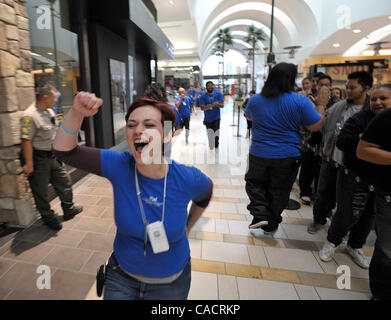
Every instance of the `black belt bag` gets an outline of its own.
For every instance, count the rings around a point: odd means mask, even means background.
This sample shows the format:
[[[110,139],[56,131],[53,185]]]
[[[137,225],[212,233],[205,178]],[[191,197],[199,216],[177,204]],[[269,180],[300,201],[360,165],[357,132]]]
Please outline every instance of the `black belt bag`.
[[[102,296],[105,281],[106,277],[106,264],[105,266],[104,264],[100,266],[97,272],[96,279],[96,284],[97,296],[100,297]]]

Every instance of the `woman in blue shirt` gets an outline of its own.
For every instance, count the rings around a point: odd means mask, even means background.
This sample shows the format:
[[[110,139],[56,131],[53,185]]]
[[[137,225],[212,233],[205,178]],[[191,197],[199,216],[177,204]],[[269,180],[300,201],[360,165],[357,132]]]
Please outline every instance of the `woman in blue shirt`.
[[[71,109],[65,117],[61,127],[58,131],[53,146],[53,151],[57,158],[73,166],[109,179],[113,186],[114,202],[114,216],[117,229],[114,245],[114,251],[107,263],[104,295],[104,299],[148,299],[152,300],[169,299],[186,299],[190,288],[191,273],[190,262],[190,250],[187,236],[190,230],[205,210],[211,197],[213,188],[211,180],[198,169],[180,164],[163,157],[162,150],[164,135],[163,125],[166,120],[175,123],[175,114],[171,107],[151,99],[138,99],[129,108],[125,118],[127,140],[131,153],[77,146],[77,133],[84,117],[96,115],[103,102],[92,94],[82,91],[75,98]],[[189,201],[193,201],[188,216],[187,209]]]
[[[245,176],[246,184],[246,191],[250,199],[250,203],[247,208],[254,217],[252,222],[249,226],[250,229],[262,228],[266,232],[275,232],[282,221],[281,215],[289,200],[289,195],[296,177],[300,163],[300,140],[299,129],[302,124],[312,131],[317,131],[322,128],[324,117],[324,106],[317,111],[308,98],[294,92],[295,81],[297,74],[296,65],[285,63],[279,63],[272,69],[261,94],[254,95],[248,103],[245,114],[248,119],[252,120],[253,128],[252,142],[249,157],[249,169]]]

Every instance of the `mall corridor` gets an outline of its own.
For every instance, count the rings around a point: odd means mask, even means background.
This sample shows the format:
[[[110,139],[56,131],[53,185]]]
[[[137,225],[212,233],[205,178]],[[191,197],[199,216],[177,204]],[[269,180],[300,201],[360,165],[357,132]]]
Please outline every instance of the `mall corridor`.
[[[249,141],[246,137],[245,118],[240,114],[240,133],[243,137],[237,137],[237,126],[237,112],[232,116],[233,103],[231,99],[222,112],[221,141],[218,160],[214,158],[216,152],[201,154],[207,147],[206,131],[202,123],[202,112],[192,118],[189,144],[185,145],[185,134],[181,134],[174,142],[172,158],[183,163],[198,160],[196,166],[213,179],[215,187],[213,197],[208,208],[190,233],[192,277],[189,299],[212,300],[351,300],[369,300],[371,296],[369,288],[368,271],[358,267],[345,252],[344,245],[340,246],[331,262],[325,263],[320,260],[318,253],[327,237],[325,229],[313,236],[307,233],[307,226],[312,220],[312,210],[310,206],[303,206],[298,210],[292,211],[284,210],[283,222],[274,236],[264,235],[261,229],[249,232],[248,226],[252,218],[246,208],[249,201],[245,191],[244,173],[247,163],[248,151],[243,153],[237,150],[238,157],[226,156],[238,142],[248,148]],[[116,229],[113,218],[113,201],[111,184],[105,179],[90,174],[74,185],[75,202],[84,206],[84,211],[72,220],[63,223],[63,229],[58,232],[51,231],[39,221],[17,234],[0,248],[0,299],[47,299],[96,300],[95,276],[98,266],[105,262],[111,253]],[[342,265],[349,266],[351,273],[351,290],[340,290],[337,286],[337,268]],[[49,266],[51,274],[50,289],[37,289],[37,281],[41,275],[36,269],[41,265]],[[365,256],[371,257],[373,250],[373,235],[371,234],[364,249]],[[290,198],[298,200],[298,189],[295,185]],[[54,210],[61,210],[58,198],[52,201]]]

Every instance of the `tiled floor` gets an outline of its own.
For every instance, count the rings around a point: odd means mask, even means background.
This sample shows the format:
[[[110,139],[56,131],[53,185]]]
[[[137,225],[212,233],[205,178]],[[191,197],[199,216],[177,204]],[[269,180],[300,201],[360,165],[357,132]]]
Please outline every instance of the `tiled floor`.
[[[202,112],[191,120],[190,144],[186,146],[183,133],[174,141],[172,158],[182,163],[195,164],[212,179],[215,187],[213,199],[204,215],[195,226],[190,234],[190,242],[192,261],[192,282],[189,299],[226,300],[268,300],[272,299],[303,300],[329,300],[370,299],[368,273],[354,264],[341,245],[332,261],[326,264],[319,259],[318,253],[326,237],[326,229],[314,235],[307,234],[306,227],[312,220],[312,207],[304,206],[295,211],[283,211],[283,222],[274,236],[264,234],[262,230],[250,231],[248,225],[252,218],[247,210],[248,198],[245,191],[244,175],[247,163],[249,141],[245,137],[245,118],[241,119],[242,138],[235,137],[237,128],[232,126],[232,104],[224,110],[221,126],[221,143],[218,162],[214,152],[205,151],[207,139],[205,129],[202,123]],[[106,261],[111,252],[116,229],[113,217],[113,206],[112,189],[109,182],[99,177],[89,175],[74,186],[75,201],[84,206],[84,212],[72,220],[64,222],[62,231],[52,232],[39,222],[23,231],[0,248],[0,299],[97,299],[95,292],[95,276],[98,266]],[[337,267],[345,264],[351,269],[351,290],[341,290],[337,289]],[[50,266],[50,289],[36,289],[41,274],[36,271],[40,265]],[[363,250],[369,258],[373,251],[374,238],[372,234]],[[229,154],[235,145],[239,145],[245,152],[235,158]],[[54,209],[60,212],[59,202],[56,198],[52,203]],[[297,199],[297,186],[292,191],[291,197]],[[242,164],[238,163],[237,159],[242,160]]]

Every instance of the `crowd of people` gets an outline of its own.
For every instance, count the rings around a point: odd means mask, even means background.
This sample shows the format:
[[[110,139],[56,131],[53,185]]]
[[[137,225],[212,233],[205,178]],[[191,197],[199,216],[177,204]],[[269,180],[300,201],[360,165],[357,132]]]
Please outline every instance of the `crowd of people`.
[[[57,123],[51,108],[54,104],[56,92],[49,84],[38,84],[36,88],[36,103],[23,113],[21,135],[24,160],[23,171],[28,176],[36,205],[44,223],[53,229],[61,230],[61,221],[51,209],[47,197],[48,182],[52,183],[60,198],[65,221],[82,212],[83,207],[73,205],[71,181],[60,161],[108,179],[113,183],[116,230],[113,253],[106,266],[104,299],[186,299],[190,288],[191,274],[188,234],[208,205],[213,193],[213,184],[210,178],[194,167],[184,166],[170,159],[172,145],[171,138],[185,129],[185,142],[189,142],[191,114],[197,115],[197,107],[203,111],[209,149],[218,151],[221,110],[224,106],[224,96],[215,87],[213,82],[208,81],[205,90],[179,88],[174,104],[169,104],[165,88],[157,83],[150,84],[141,97],[129,106],[125,119],[127,140],[130,152],[119,152],[82,146],[78,146],[77,136],[84,118],[96,115],[103,102],[92,93],[82,92],[75,96],[72,107],[57,130]],[[333,87],[333,80],[329,75],[318,73],[303,79],[301,90],[296,87],[297,69],[293,64],[279,63],[272,69],[260,94],[252,92],[244,104],[251,144],[245,178],[247,194],[250,202],[247,208],[253,217],[248,229],[262,229],[265,234],[274,234],[282,221],[282,213],[287,206],[292,189],[297,177],[302,205],[313,205],[313,221],[307,228],[308,233],[314,234],[325,228],[328,218],[330,223],[324,245],[319,254],[321,261],[330,262],[338,246],[347,239],[347,252],[356,264],[369,271],[372,294],[374,299],[389,299],[391,295],[391,281],[389,275],[391,268],[391,148],[390,140],[391,85],[379,85],[373,89],[373,77],[367,72],[354,72],[349,74],[345,90]],[[361,249],[373,228],[377,236],[373,257],[370,262]],[[192,203],[188,212],[188,202]]]
[[[333,81],[329,75],[318,73],[302,80],[302,90],[295,89],[296,67],[290,64],[280,63],[273,68],[261,93],[254,96],[247,104],[246,117],[252,120],[253,135],[249,158],[249,169],[245,176],[247,193],[250,200],[248,209],[253,217],[249,229],[262,228],[265,233],[274,233],[282,220],[281,215],[288,202],[290,193],[300,166],[299,180],[300,198],[304,206],[313,203],[313,222],[308,227],[308,233],[315,234],[325,227],[328,218],[330,223],[324,245],[318,254],[321,260],[327,262],[331,261],[338,246],[346,239],[346,250],[356,264],[364,269],[369,269],[370,285],[374,299],[391,299],[391,281],[388,273],[391,269],[391,182],[391,153],[389,129],[391,106],[391,85],[379,85],[373,89],[373,78],[368,72],[360,71],[349,74],[346,86],[346,91],[332,87]],[[362,249],[372,228],[377,236],[373,257],[369,262]]]

